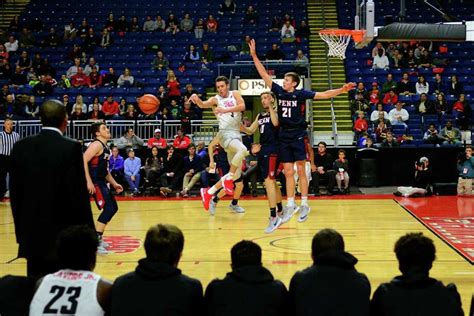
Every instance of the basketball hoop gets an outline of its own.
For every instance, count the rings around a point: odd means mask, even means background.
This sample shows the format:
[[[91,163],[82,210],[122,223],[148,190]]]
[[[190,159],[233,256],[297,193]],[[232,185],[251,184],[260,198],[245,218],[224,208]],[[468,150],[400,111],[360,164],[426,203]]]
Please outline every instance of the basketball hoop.
[[[345,59],[345,54],[346,50],[352,36],[355,43],[358,43],[362,41],[365,31],[363,30],[334,29],[324,29],[319,31],[320,36],[327,44],[329,48],[328,56],[333,57],[338,57],[342,60]]]

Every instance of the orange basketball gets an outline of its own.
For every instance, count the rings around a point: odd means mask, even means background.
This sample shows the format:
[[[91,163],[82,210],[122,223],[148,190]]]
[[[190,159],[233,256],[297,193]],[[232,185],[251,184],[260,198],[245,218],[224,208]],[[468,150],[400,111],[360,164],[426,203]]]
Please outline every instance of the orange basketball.
[[[151,94],[146,94],[139,98],[139,106],[141,110],[144,114],[151,114],[156,113],[158,109],[160,104],[160,100],[155,96]]]

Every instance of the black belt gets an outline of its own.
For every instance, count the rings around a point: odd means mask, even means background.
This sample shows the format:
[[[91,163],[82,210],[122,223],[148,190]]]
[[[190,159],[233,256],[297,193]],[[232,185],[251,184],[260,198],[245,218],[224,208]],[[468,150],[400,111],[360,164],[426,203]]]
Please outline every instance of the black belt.
[[[470,180],[474,179],[474,178],[462,176],[460,176],[460,178],[465,179],[472,179]]]

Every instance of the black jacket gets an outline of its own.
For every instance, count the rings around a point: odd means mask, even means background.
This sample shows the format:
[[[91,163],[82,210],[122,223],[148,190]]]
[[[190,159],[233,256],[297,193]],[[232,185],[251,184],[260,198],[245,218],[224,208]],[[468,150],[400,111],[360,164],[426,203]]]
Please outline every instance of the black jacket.
[[[331,154],[327,152],[326,153],[325,155],[320,155],[319,152],[316,151],[314,155],[314,161],[316,166],[319,167],[324,167],[324,171],[333,170],[333,165],[334,159],[333,159]]]
[[[65,137],[53,130],[43,130],[37,135],[22,139],[14,145],[11,155],[10,189],[11,205],[14,220],[16,237],[19,245],[18,256],[27,258],[39,256],[56,256],[56,240],[59,233],[64,229],[73,225],[89,225],[92,229],[94,227],[89,194],[87,188],[83,162],[83,156],[80,143]]]
[[[278,315],[287,315],[288,292],[283,283],[274,279],[270,271],[261,266],[246,266],[229,272],[224,279],[220,280],[216,279],[211,282],[206,289],[205,298],[207,310],[207,315],[212,316],[223,315],[227,316]]]
[[[316,258],[314,265],[302,271],[297,272],[293,277],[290,284],[290,301],[293,305],[290,311],[290,315],[315,315],[322,316],[326,315],[337,316],[341,315],[361,316],[365,316],[369,315],[369,309],[370,285],[369,281],[365,275],[358,272],[354,267],[358,260],[349,253],[341,251],[328,251]]]
[[[200,281],[183,275],[180,270],[175,267],[165,263],[161,263],[153,262],[145,258],[140,260],[138,265],[135,271],[121,276],[115,280],[112,290],[112,295],[111,314],[115,316],[126,315],[164,315],[168,316],[175,315],[203,315],[203,290]]]
[[[461,306],[460,296],[454,284],[449,284],[446,286],[440,281],[428,277],[416,276],[398,276],[388,283],[383,283],[378,287],[373,296],[371,303],[371,315],[374,316],[416,316],[440,315],[459,316],[464,315]]]
[[[5,316],[20,316],[29,314],[29,306],[34,293],[34,288],[36,280],[28,277],[20,276],[7,275],[0,279],[0,315]]]

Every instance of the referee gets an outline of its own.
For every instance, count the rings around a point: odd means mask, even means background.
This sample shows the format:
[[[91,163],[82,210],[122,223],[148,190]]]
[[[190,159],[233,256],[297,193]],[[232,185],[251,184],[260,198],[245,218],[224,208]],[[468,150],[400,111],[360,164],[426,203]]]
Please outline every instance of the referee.
[[[20,136],[18,133],[13,131],[13,122],[10,118],[6,118],[4,122],[4,128],[2,132],[0,132],[0,200],[2,200],[5,195],[7,191],[6,178],[8,172],[9,174],[11,164],[10,157],[11,151],[15,143],[19,140]]]

